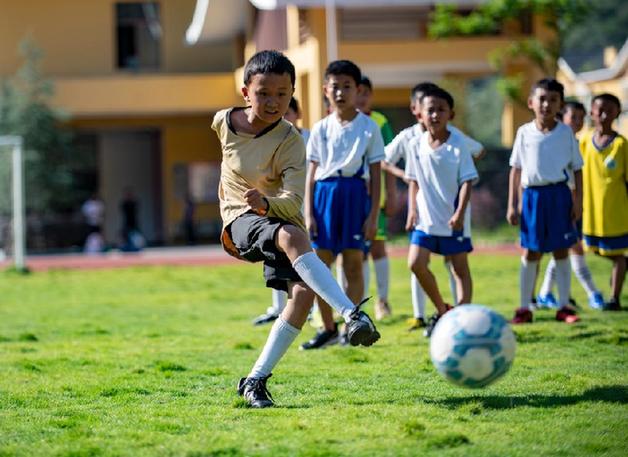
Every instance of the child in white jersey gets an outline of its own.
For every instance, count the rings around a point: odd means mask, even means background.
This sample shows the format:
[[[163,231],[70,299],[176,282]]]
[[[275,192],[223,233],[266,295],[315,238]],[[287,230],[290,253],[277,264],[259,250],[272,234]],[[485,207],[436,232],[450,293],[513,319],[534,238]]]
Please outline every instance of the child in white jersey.
[[[363,254],[366,242],[373,239],[376,233],[379,208],[381,168],[379,163],[384,157],[384,146],[380,129],[374,121],[356,109],[357,88],[361,78],[360,69],[350,61],[341,60],[330,63],[326,70],[324,90],[333,112],[313,126],[307,148],[308,172],[306,185],[305,216],[314,249],[324,263],[330,266],[338,254],[342,254],[343,269],[347,279],[347,295],[356,304],[362,301],[364,289],[363,265]],[[338,333],[331,309],[324,301],[319,299],[318,304],[324,327],[313,339],[301,345],[301,349],[314,349],[323,347],[338,340]]]
[[[442,298],[434,276],[429,268],[429,260],[432,253],[451,257],[459,296],[459,304],[470,303],[472,294],[472,281],[466,254],[471,251],[469,202],[472,182],[478,178],[466,137],[446,128],[454,115],[454,100],[448,92],[440,88],[433,88],[425,92],[421,98],[421,119],[427,129],[424,134],[410,141],[405,176],[410,182],[408,201],[408,215],[406,229],[412,230],[411,243],[408,259],[408,264],[437,310],[427,325],[425,336],[429,336],[440,317],[451,308]]]
[[[518,129],[510,161],[511,165],[507,219],[511,225],[519,224],[519,208],[521,213],[520,242],[525,251],[521,261],[520,284],[520,305],[512,322],[517,324],[531,322],[533,318],[530,301],[534,290],[538,269],[538,265],[543,253],[552,252],[556,265],[556,278],[558,287],[560,308],[557,312],[556,319],[570,323],[580,320],[569,304],[571,271],[567,251],[578,239],[574,223],[582,214],[582,161],[572,129],[555,119],[563,104],[564,92],[563,85],[553,79],[543,79],[533,84],[527,105],[534,113],[535,119]],[[567,184],[569,169],[573,172],[575,185],[573,197]],[[519,204],[520,185],[524,190]]]
[[[395,165],[402,159],[406,160],[409,152],[409,143],[415,138],[419,137],[426,131],[421,119],[421,105],[420,100],[425,92],[439,87],[431,82],[421,82],[412,89],[410,99],[410,110],[418,122],[414,125],[403,130],[385,148],[386,157],[381,167],[390,174],[404,180],[405,176],[404,171]],[[413,309],[413,316],[409,321],[409,331],[413,331],[426,326],[425,317],[425,294],[419,283],[415,274],[411,272],[411,293]],[[446,129],[464,137],[467,142],[467,147],[476,161],[481,159],[485,154],[485,150],[480,143],[465,135],[453,125],[448,124]],[[457,286],[451,260],[449,256],[444,257],[446,269],[449,275],[449,283],[453,302],[457,304]]]

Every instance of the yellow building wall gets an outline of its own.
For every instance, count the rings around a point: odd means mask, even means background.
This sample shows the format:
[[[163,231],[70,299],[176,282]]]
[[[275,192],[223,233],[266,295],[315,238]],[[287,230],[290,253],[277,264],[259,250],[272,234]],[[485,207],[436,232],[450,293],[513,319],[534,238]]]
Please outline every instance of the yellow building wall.
[[[18,45],[24,37],[31,36],[44,53],[43,72],[49,76],[95,76],[130,71],[116,69],[116,39],[115,6],[117,0],[0,0],[0,75],[12,74],[22,64],[18,52]],[[200,45],[188,47],[184,45],[185,31],[193,15],[196,0],[158,0],[163,34],[161,45],[161,68],[155,72],[191,72],[230,71],[235,67],[236,39],[223,44]]]
[[[211,127],[212,112],[205,115],[122,119],[78,119],[70,122],[70,126],[79,130],[83,129],[93,131],[112,129],[131,129],[154,128],[159,129],[161,133],[161,162],[163,225],[166,242],[172,242],[174,237],[178,233],[184,208],[183,202],[175,197],[173,170],[174,165],[178,163],[207,162],[219,163],[221,159],[221,151],[218,139]],[[195,215],[195,221],[215,221],[220,219],[218,203],[210,204],[197,204]]]

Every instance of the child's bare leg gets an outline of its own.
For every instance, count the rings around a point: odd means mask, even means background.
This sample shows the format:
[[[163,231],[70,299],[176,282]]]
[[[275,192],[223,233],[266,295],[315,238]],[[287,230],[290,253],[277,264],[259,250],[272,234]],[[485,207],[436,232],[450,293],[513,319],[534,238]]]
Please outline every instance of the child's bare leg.
[[[460,292],[458,289],[458,283],[455,276],[452,261],[452,257],[453,256],[449,255],[444,257],[445,268],[447,272],[449,280],[449,284],[452,297],[452,303],[456,304],[460,302],[459,298],[460,296]]]
[[[322,299],[323,298],[318,297],[317,301],[319,310],[323,324],[324,329],[330,331],[334,331],[336,327],[333,315],[333,311],[329,304]],[[330,268],[334,260],[334,255],[330,250],[319,249],[315,251],[317,255],[326,266]]]
[[[612,297],[619,303],[621,293],[623,286],[626,274],[626,259],[623,255],[619,255],[610,257],[613,263],[611,278],[611,287]]]
[[[291,325],[296,328],[301,329],[307,319],[307,317],[312,306],[315,294],[305,283],[299,282],[294,283],[289,283],[289,287],[291,287],[291,295],[281,315],[282,318]]]
[[[363,251],[356,249],[348,249],[343,251],[342,255],[343,269],[347,279],[347,288],[346,292],[348,296],[354,304],[358,304],[363,299],[364,289],[363,261],[364,257]]]
[[[435,305],[439,314],[443,314],[448,310],[443,300],[439,290],[434,276],[428,267],[430,255],[430,251],[422,247],[415,245],[410,245],[408,264],[410,268],[416,276],[425,292]]]
[[[466,252],[451,255],[451,261],[453,266],[457,289],[457,295],[459,298],[458,304],[466,304],[471,303],[472,297],[472,279],[468,263],[468,256]]]

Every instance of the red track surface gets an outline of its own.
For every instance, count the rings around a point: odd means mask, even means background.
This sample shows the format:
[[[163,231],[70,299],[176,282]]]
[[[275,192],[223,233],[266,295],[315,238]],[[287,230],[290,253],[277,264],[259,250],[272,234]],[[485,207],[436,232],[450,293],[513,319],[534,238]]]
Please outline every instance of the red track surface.
[[[240,261],[228,255],[218,246],[211,246],[205,246],[177,248],[162,248],[150,249],[137,253],[127,253],[113,252],[100,255],[71,254],[63,255],[48,255],[28,256],[26,260],[27,267],[33,271],[46,271],[50,269],[104,269],[159,265],[166,266],[188,266],[201,265],[208,266],[233,264]],[[507,255],[514,255],[520,252],[519,246],[513,244],[506,245],[476,246],[474,253],[485,254],[489,253]],[[388,247],[389,254],[393,257],[404,257],[407,253],[407,247]],[[11,259],[0,262],[0,269],[11,267]]]

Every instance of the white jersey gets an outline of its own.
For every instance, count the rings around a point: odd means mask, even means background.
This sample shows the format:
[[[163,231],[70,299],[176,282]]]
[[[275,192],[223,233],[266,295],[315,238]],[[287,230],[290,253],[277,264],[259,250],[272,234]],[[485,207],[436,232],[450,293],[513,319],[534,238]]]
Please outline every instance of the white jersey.
[[[571,128],[559,121],[552,131],[544,133],[537,128],[536,123],[532,121],[523,125],[518,129],[510,160],[510,166],[521,169],[521,183],[523,187],[548,185],[566,181],[570,171],[576,171],[582,169],[583,161],[579,151],[578,144]]]
[[[415,228],[430,235],[441,236],[452,236],[452,230],[448,223],[456,210],[460,186],[465,182],[477,180],[478,174],[463,134],[452,131],[447,141],[435,150],[429,145],[429,135],[424,135],[409,142],[405,174],[407,178],[416,181],[419,187],[416,199],[416,203],[418,211],[418,222]],[[467,206],[464,221],[463,236],[471,237],[470,224],[470,206]]]
[[[315,124],[312,129],[307,146],[307,160],[318,163],[314,179],[321,180],[330,177],[342,176],[346,177],[359,176],[367,180],[369,173],[369,165],[384,160],[384,143],[379,127],[370,117],[358,112],[355,118],[349,123],[342,125],[334,112]]]
[[[420,136],[425,132],[420,122],[401,131],[385,148],[385,161],[393,165],[403,158],[405,159],[407,155],[408,144],[412,139]],[[451,132],[460,135],[466,143],[465,147],[475,159],[483,150],[483,145],[465,134],[453,125],[448,124],[447,129]]]

